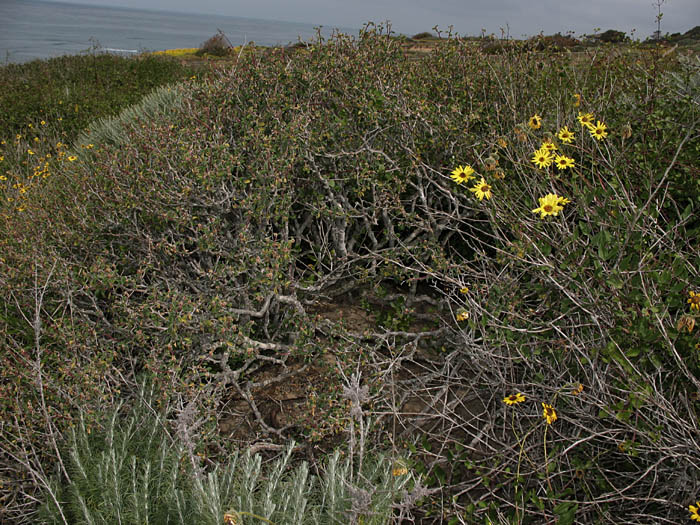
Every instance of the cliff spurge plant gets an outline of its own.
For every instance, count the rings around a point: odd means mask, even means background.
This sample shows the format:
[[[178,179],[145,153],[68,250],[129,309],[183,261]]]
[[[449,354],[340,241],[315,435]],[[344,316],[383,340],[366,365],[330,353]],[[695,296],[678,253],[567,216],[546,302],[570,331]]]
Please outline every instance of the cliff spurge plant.
[[[451,177],[457,184],[461,184],[468,181],[473,177],[474,169],[468,165],[463,166],[459,166],[451,172]]]

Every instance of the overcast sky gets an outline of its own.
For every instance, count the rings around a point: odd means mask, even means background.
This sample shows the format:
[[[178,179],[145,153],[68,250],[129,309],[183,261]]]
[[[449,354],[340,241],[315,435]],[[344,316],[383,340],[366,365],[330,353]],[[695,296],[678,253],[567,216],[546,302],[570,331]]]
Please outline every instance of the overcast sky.
[[[145,0],[73,0],[70,2],[99,6],[115,6],[207,14],[214,14],[310,23],[316,25],[360,28],[367,21],[379,22],[390,20],[394,31],[410,35],[422,31],[429,31],[436,25],[445,30],[451,25],[459,35],[478,35],[482,29],[500,36],[501,30],[509,28],[510,37],[518,38],[543,32],[547,34],[571,31],[577,34],[593,33],[595,29],[617,29],[630,33],[634,28],[636,38],[647,38],[656,28],[656,0],[405,0]],[[662,7],[663,16],[661,24],[662,33],[684,32],[700,23],[700,0],[666,0]]]

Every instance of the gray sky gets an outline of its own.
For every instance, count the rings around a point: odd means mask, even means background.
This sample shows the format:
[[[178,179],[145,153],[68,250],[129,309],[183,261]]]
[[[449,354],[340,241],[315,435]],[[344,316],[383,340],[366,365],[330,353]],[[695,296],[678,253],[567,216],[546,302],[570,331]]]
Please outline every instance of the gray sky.
[[[572,31],[579,35],[592,32],[596,29],[616,29],[629,32],[636,28],[635,38],[647,38],[656,28],[656,8],[651,0],[432,0],[288,0],[144,0],[67,0],[72,3],[79,3],[97,6],[113,6],[246,17],[285,21],[304,22],[327,27],[361,27],[367,21],[382,22],[390,19],[394,31],[410,35],[422,31],[429,31],[436,25],[446,30],[450,24],[460,35],[478,35],[482,29],[500,36],[501,30],[509,26],[510,37],[531,36],[541,31],[547,34]],[[700,0],[666,0],[662,7],[663,17],[661,23],[662,33],[684,32],[700,23]]]

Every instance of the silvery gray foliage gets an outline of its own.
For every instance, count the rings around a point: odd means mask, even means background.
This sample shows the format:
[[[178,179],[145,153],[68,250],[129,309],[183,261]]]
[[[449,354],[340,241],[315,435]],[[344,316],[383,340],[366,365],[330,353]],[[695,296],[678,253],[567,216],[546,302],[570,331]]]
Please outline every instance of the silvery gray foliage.
[[[84,417],[71,433],[65,457],[71,479],[54,479],[50,485],[56,501],[47,495],[40,511],[40,522],[54,524],[162,524],[169,523],[221,525],[226,514],[248,519],[267,520],[276,524],[317,524],[359,522],[381,524],[391,522],[396,509],[404,510],[416,502],[405,496],[411,492],[413,478],[410,474],[394,476],[390,459],[378,455],[367,454],[362,471],[357,473],[357,482],[350,482],[350,464],[358,459],[338,451],[327,457],[318,474],[312,473],[307,462],[294,462],[295,443],[291,442],[280,456],[263,466],[262,455],[242,451],[229,456],[227,463],[204,473],[189,460],[188,446],[180,442],[182,431],[176,428],[170,432],[171,422],[152,408],[150,396],[142,394],[133,408],[117,407],[100,428],[89,425]]]
[[[180,108],[183,103],[183,85],[163,85],[146,96],[137,104],[127,107],[116,116],[97,119],[77,138],[76,143],[77,148],[89,144],[106,144],[121,145],[129,140],[127,130],[134,126],[136,122],[153,120],[157,116]]]

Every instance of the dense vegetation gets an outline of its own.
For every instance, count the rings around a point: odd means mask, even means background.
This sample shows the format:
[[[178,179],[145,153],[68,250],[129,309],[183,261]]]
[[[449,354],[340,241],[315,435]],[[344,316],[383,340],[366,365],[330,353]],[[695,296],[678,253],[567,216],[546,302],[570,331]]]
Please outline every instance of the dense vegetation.
[[[36,134],[27,125],[38,126],[42,120],[61,132],[65,132],[64,142],[72,140],[96,118],[116,114],[122,109],[140,101],[143,96],[160,86],[186,79],[197,74],[193,68],[179,63],[148,55],[133,59],[107,54],[88,54],[73,56],[64,56],[48,60],[37,60],[22,64],[10,64],[2,66],[0,78],[0,132],[6,140],[17,134]]]
[[[0,358],[0,473],[4,487],[4,519],[31,522],[32,497],[42,501],[40,518],[51,523],[144,523],[219,523],[296,522],[303,501],[305,523],[336,514],[353,523],[384,523],[393,518],[455,523],[678,523],[688,519],[700,483],[697,405],[700,391],[698,242],[700,62],[696,56],[628,46],[571,54],[510,45],[491,55],[468,41],[448,38],[418,61],[407,58],[400,41],[369,28],[356,39],[341,35],[296,49],[240,54],[231,66],[204,80],[163,87],[117,117],[96,122],[70,146],[34,142],[32,132],[6,137],[0,211],[0,339],[5,351]],[[266,467],[244,450],[270,452],[293,440],[301,444]],[[241,500],[254,487],[259,499]],[[342,445],[346,460],[331,453]]]

